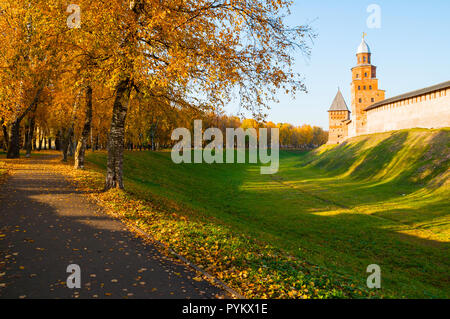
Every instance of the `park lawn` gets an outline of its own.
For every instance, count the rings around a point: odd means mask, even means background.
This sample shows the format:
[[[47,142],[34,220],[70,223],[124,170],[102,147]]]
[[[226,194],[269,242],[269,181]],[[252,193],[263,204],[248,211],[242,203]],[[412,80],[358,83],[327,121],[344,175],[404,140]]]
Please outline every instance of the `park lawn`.
[[[349,143],[336,147],[325,146],[314,152],[281,151],[280,156],[280,171],[274,175],[261,175],[257,164],[173,164],[169,152],[126,152],[124,165],[125,181],[129,196],[149,201],[161,211],[175,211],[192,221],[200,220],[229,229],[234,233],[246,235],[260,243],[270,245],[305,263],[302,267],[312,269],[308,277],[323,276],[330,279],[331,283],[323,284],[323,277],[319,282],[324,290],[334,288],[339,290],[345,280],[352,287],[356,286],[363,297],[371,294],[364,288],[367,276],[366,269],[369,264],[378,264],[382,270],[382,288],[375,296],[393,297],[450,298],[449,283],[449,194],[448,179],[450,130],[410,130],[355,138]],[[88,160],[104,171],[106,157],[105,153],[89,153]],[[205,235],[199,230],[191,239],[200,245]],[[343,297],[348,297],[347,288],[343,288]],[[341,296],[334,292],[326,297]],[[245,294],[245,286],[239,290]],[[189,228],[189,222],[182,225]],[[283,276],[283,270],[277,274]],[[262,294],[250,295],[258,297]]]

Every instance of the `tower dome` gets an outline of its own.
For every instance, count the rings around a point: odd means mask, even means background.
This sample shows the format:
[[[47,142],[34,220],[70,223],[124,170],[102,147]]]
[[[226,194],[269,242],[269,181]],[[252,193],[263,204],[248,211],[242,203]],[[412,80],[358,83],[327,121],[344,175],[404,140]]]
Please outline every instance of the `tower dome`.
[[[361,43],[358,48],[357,53],[358,54],[371,53],[370,49],[367,43],[366,43],[364,38],[363,38]]]

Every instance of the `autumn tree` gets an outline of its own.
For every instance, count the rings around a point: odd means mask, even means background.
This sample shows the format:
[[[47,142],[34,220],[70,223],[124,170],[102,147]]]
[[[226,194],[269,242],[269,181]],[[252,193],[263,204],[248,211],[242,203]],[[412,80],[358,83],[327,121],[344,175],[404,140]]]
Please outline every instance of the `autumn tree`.
[[[327,143],[328,139],[328,132],[323,130],[321,127],[314,126],[313,129],[313,134],[312,141],[311,141],[314,147],[317,147]]]
[[[306,124],[302,126],[297,128],[296,129],[297,134],[296,135],[297,139],[294,143],[296,147],[302,146],[306,146],[310,144],[313,138],[313,130],[311,126]]]
[[[125,135],[126,145],[130,148],[137,146],[140,150],[146,145],[150,146],[153,151],[160,145],[167,145],[172,144],[171,137],[171,132],[178,127],[189,127],[193,120],[204,116],[202,110],[190,107],[190,104],[180,101],[177,103],[170,103],[177,98],[173,92],[166,91],[165,93],[155,94],[155,90],[152,92],[141,92],[137,94],[131,99],[128,114],[128,119],[125,129]],[[170,99],[163,96],[171,97]]]
[[[19,158],[20,132],[21,122],[29,114],[34,115],[43,94],[53,75],[53,70],[57,69],[58,57],[61,52],[58,47],[58,42],[63,33],[63,29],[60,20],[62,13],[57,6],[48,5],[47,1],[39,0],[25,0],[21,1],[4,0],[0,2],[0,49],[0,91],[0,114],[3,125],[9,127],[8,148],[7,158]]]
[[[277,126],[279,130],[279,132],[280,144],[287,147],[291,145],[291,140],[294,130],[292,125],[287,123],[279,123]]]
[[[306,39],[311,35],[307,27],[289,27],[282,21],[292,1],[280,0],[276,1],[236,0],[219,1],[213,0],[162,1],[158,0],[134,0],[129,2],[119,1],[98,2],[80,1],[83,12],[82,30],[87,35],[100,40],[97,61],[98,69],[110,78],[109,84],[116,89],[108,145],[108,159],[105,189],[116,187],[123,188],[122,171],[125,125],[130,100],[135,92],[145,91],[152,92],[157,88],[156,95],[167,99],[170,104],[176,104],[181,101],[188,102],[194,107],[199,107],[205,103],[220,106],[227,102],[234,88],[238,88],[242,105],[259,115],[278,88],[293,92],[304,87],[292,70],[292,49],[297,48],[307,53]],[[181,98],[174,100],[164,94],[169,90]]]
[[[183,123],[179,119],[190,119],[204,111],[219,111],[237,91],[241,106],[251,111],[259,124],[264,116],[264,110],[279,89],[292,93],[305,88],[292,69],[294,48],[309,54],[307,43],[311,33],[307,26],[286,26],[284,19],[292,2],[284,0],[199,0],[169,1],[165,0],[99,1],[78,0],[78,4],[82,9],[81,28],[70,29],[66,24],[65,1],[57,0],[51,3],[41,0],[16,2],[11,0],[0,0],[0,40],[7,45],[1,48],[1,64],[0,80],[7,85],[0,87],[1,128],[9,127],[11,131],[7,140],[12,156],[18,156],[18,138],[21,121],[30,113],[26,128],[30,130],[33,116],[40,116],[39,134],[53,134],[66,154],[68,145],[78,136],[78,143],[75,167],[82,167],[88,135],[95,134],[98,141],[107,137],[102,131],[106,124],[110,123],[107,145],[108,157],[105,189],[116,187],[123,188],[122,166],[125,135],[141,144],[148,138],[155,140],[158,127],[170,130],[171,125]],[[126,120],[133,105],[146,117],[166,115],[163,125],[154,117],[146,131],[143,122],[139,127],[127,126]],[[47,88],[54,103],[46,109],[49,118],[43,118],[42,113],[35,109],[42,100],[42,94]],[[110,107],[105,103],[96,111],[95,94],[104,90],[113,92]],[[112,114],[109,121],[99,121],[95,116]],[[229,117],[228,124],[236,126],[239,120]],[[170,116],[174,116],[179,120],[171,121]]]

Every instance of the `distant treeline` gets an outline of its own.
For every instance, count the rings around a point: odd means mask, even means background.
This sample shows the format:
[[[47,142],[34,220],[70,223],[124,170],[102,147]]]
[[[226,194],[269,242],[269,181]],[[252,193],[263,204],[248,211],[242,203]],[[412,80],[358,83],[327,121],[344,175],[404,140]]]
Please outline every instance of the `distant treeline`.
[[[172,131],[179,127],[185,127],[193,131],[193,123],[194,119],[202,120],[203,131],[212,127],[219,128],[226,137],[226,128],[256,128],[279,128],[280,148],[301,149],[306,150],[315,148],[326,143],[328,139],[328,132],[319,127],[310,125],[296,126],[286,123],[278,123],[259,121],[252,119],[242,119],[236,116],[230,116],[222,114],[196,112],[187,117],[185,112],[160,112],[156,111],[144,112],[138,107],[131,109],[129,125],[126,126],[125,137],[125,147],[130,150],[158,150],[172,147],[176,142],[171,140]],[[77,137],[81,132],[83,126],[75,124],[73,136],[68,143],[64,143],[64,132],[58,126],[53,126],[49,118],[42,116],[36,116],[36,123],[30,125],[26,119],[20,129],[20,146],[25,149],[30,143],[33,150],[53,149],[62,151],[65,147],[68,156],[72,156],[75,150]],[[106,149],[107,141],[107,129],[109,125],[109,115],[94,111],[91,130],[86,145],[88,149],[98,150]],[[8,140],[8,134],[3,126],[5,134],[0,136],[0,143],[6,151]],[[31,128],[34,132],[30,133]]]

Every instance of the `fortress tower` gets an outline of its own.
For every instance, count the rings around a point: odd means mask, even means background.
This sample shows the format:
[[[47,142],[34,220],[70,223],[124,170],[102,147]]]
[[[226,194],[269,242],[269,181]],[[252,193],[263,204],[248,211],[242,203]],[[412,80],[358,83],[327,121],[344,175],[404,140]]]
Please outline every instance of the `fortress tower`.
[[[352,68],[351,97],[351,113],[348,109],[344,99],[339,89],[329,110],[329,137],[328,144],[339,144],[352,137],[367,134],[371,134],[411,128],[423,128],[432,129],[450,127],[450,81],[424,88],[386,99],[384,90],[379,90],[375,66],[371,64],[371,51],[364,38],[365,34],[356,53],[357,65]],[[350,112],[352,115],[350,120]]]
[[[348,133],[348,127],[347,125],[350,119],[350,112],[340,90],[339,89],[336,95],[328,112],[329,114],[329,137],[328,144],[339,144],[344,141],[347,137]]]
[[[357,66],[352,69],[351,98],[352,118],[352,122],[349,128],[349,137],[364,134],[366,133],[367,125],[367,115],[365,109],[371,105],[385,99],[385,91],[378,89],[378,81],[376,71],[377,67],[371,64],[371,51],[364,38],[365,34],[363,34],[363,38],[361,43],[358,48],[356,56],[357,58]]]

